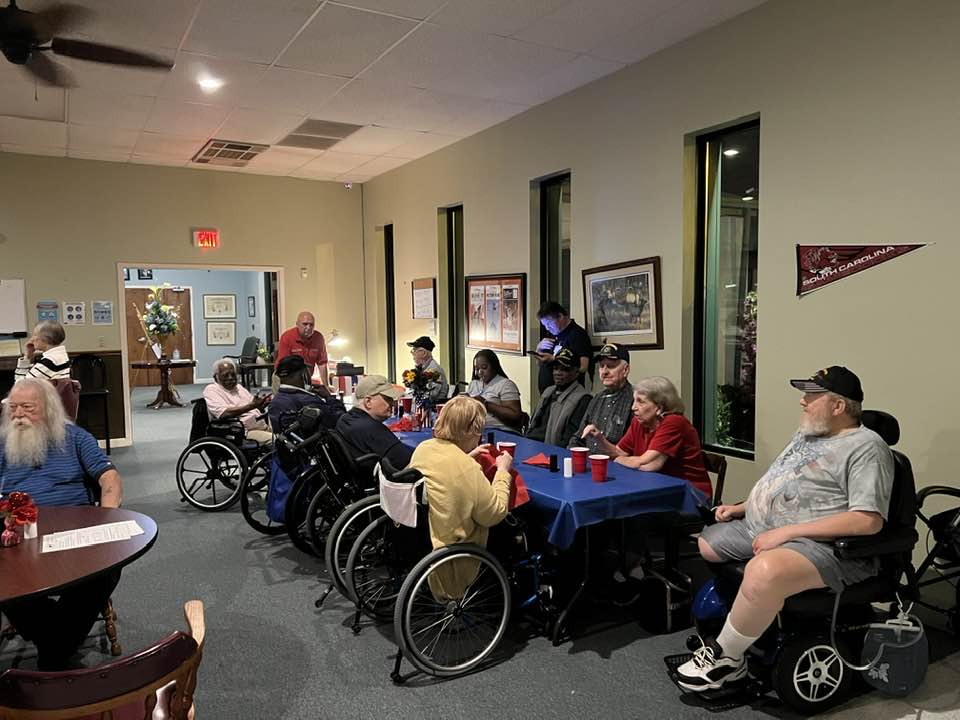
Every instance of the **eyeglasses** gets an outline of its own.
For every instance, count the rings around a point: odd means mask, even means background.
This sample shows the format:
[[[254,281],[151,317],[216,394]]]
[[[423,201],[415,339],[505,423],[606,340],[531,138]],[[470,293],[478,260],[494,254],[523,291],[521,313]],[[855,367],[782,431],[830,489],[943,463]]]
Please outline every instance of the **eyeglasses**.
[[[396,399],[390,397],[385,395],[386,394],[379,393],[379,395],[384,401],[388,403],[388,405],[392,406],[396,405],[397,401]]]

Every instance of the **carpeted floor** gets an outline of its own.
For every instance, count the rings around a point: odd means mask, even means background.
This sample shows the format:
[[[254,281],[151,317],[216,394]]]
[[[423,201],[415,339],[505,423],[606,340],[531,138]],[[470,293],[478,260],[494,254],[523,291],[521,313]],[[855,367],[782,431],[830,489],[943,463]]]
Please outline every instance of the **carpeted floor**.
[[[186,600],[200,598],[206,606],[207,640],[196,696],[198,718],[538,718],[702,718],[704,711],[681,695],[665,674],[663,657],[683,651],[688,630],[665,636],[649,636],[634,622],[583,634],[555,649],[544,637],[527,638],[516,629],[497,663],[473,675],[443,682],[420,677],[399,688],[389,680],[395,649],[391,627],[366,624],[358,637],[351,634],[352,609],[333,592],[322,611],[313,606],[322,589],[319,562],[294,549],[284,536],[272,539],[257,534],[244,523],[238,506],[223,513],[203,513],[179,501],[173,469],[189,433],[190,408],[144,409],[156,391],[148,388],[134,391],[134,446],[114,449],[113,458],[125,481],[125,507],[151,515],[160,526],[155,548],[126,569],[114,598],[124,653],[135,651],[184,626],[181,607]],[[960,718],[960,645],[942,633],[930,632],[935,658],[924,686],[907,701],[883,699],[874,694],[864,695],[832,713],[839,718]],[[721,713],[727,719],[756,716],[793,717],[774,699]],[[0,652],[0,669],[11,664],[33,667],[32,648],[13,641]],[[105,660],[92,638],[82,660],[89,666]],[[186,400],[200,395],[199,385],[180,389]]]

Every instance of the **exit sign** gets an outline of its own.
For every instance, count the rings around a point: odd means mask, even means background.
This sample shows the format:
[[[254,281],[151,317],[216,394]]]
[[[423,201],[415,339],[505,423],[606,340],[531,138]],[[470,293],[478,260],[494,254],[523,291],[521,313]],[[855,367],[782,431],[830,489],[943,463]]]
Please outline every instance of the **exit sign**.
[[[192,231],[194,246],[199,248],[214,249],[220,247],[220,238],[218,229],[200,229]]]

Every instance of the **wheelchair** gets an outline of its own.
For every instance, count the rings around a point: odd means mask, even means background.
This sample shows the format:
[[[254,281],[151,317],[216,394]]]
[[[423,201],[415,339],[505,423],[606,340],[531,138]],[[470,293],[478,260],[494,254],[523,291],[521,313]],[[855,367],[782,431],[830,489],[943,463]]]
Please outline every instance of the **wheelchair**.
[[[245,440],[245,431],[242,422],[237,419],[222,420],[209,418],[206,401],[202,398],[192,401],[193,407],[189,443],[178,459],[176,466],[176,479],[182,502],[187,502],[198,509],[206,511],[221,511],[227,509],[240,497],[243,479],[249,468],[270,452],[270,448]]]
[[[866,625],[887,619],[889,614],[879,615],[871,603],[899,603],[901,599],[916,597],[915,576],[910,560],[918,535],[915,528],[916,493],[911,463],[906,456],[894,449],[894,477],[887,520],[883,529],[875,535],[839,538],[834,541],[834,552],[840,559],[880,559],[879,574],[844,588],[839,596],[830,589],[809,590],[787,598],[778,618],[746,653],[751,679],[700,694],[708,703],[721,701],[738,692],[758,697],[773,690],[784,704],[807,715],[823,712],[846,699],[856,678],[840,657],[859,663]],[[716,577],[701,588],[694,600],[694,617],[699,636],[716,636],[722,626],[743,579],[745,562],[710,564]],[[891,447],[899,441],[900,431],[895,417],[880,411],[863,411],[862,424],[878,433]],[[687,640],[688,649],[695,650],[701,643],[695,634]],[[677,665],[689,657],[675,657]]]
[[[960,489],[947,486],[926,486],[917,493],[917,516],[927,528],[927,554],[916,571],[918,589],[945,582],[950,583],[954,589],[954,607],[944,608],[916,598],[916,603],[946,616],[950,627],[954,633],[960,635],[960,582],[956,582],[960,575],[960,506],[937,513],[928,517],[923,511],[923,505],[928,498],[943,496],[960,500]],[[931,569],[935,570],[936,576],[931,579],[923,580],[925,573]],[[934,541],[933,547],[928,546],[931,536]]]

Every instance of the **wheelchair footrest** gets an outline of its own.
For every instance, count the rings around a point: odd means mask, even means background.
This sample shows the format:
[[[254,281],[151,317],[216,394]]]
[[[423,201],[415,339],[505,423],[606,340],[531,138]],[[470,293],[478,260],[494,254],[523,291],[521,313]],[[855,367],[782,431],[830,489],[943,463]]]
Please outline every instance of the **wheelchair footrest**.
[[[683,689],[679,685],[676,671],[679,666],[691,659],[692,653],[687,653],[666,656],[664,660],[669,678],[684,694],[684,703],[712,712],[720,712],[735,709],[752,703],[756,708],[756,701],[766,695],[769,690],[763,683],[749,676],[717,690],[709,690],[702,692],[694,692]],[[773,698],[763,700],[761,704],[767,702],[776,703]]]

